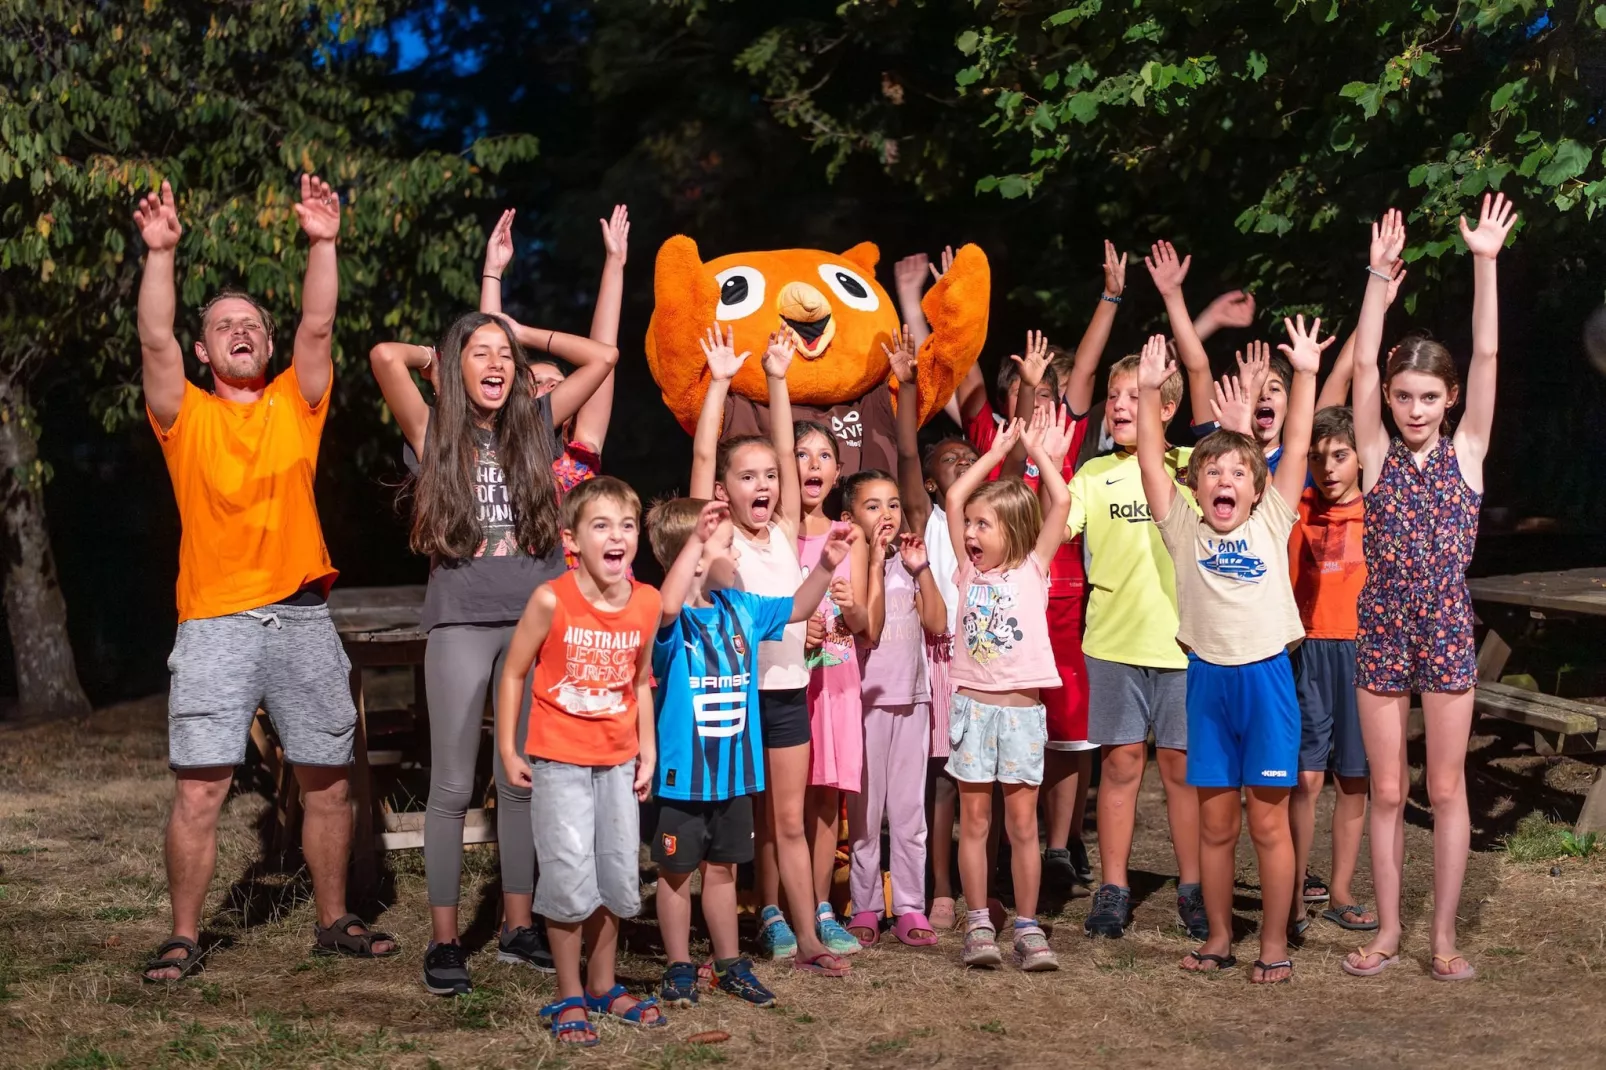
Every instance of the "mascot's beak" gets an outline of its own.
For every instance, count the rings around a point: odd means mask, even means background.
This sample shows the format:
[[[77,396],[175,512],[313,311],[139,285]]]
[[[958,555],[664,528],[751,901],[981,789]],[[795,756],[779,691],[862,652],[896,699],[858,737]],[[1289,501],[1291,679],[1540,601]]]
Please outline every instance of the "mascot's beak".
[[[819,290],[805,282],[795,281],[784,285],[777,298],[777,309],[782,319],[795,335],[798,354],[808,360],[817,359],[824,355],[834,336],[836,326],[829,301]]]

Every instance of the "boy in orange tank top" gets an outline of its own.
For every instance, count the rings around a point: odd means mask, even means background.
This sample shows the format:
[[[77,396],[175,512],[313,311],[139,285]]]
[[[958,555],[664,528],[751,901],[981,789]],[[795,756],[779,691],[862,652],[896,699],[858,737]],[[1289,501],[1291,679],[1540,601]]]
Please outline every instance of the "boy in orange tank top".
[[[500,678],[496,712],[497,745],[511,783],[531,787],[532,828],[539,869],[533,911],[547,918],[560,998],[541,1009],[558,1041],[592,1047],[599,1041],[588,1014],[601,1013],[638,1026],[661,1027],[668,1023],[653,998],[635,999],[614,979],[619,918],[640,913],[638,803],[649,795],[656,753],[650,673],[652,641],[661,611],[658,590],[632,579],[629,569],[639,543],[640,501],[628,484],[611,477],[598,477],[575,488],[563,501],[562,534],[565,550],[580,560],[577,568],[536,589],[515,631]],[[534,669],[527,739],[515,740],[518,713],[532,665]],[[581,978],[582,943],[589,954],[587,977]]]

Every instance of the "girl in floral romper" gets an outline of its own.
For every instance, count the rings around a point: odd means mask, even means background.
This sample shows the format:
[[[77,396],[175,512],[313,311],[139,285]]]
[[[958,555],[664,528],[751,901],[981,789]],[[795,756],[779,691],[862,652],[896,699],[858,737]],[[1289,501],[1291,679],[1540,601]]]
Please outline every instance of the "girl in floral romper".
[[[1456,919],[1471,836],[1464,773],[1476,679],[1472,613],[1465,575],[1473,550],[1495,399],[1498,322],[1495,260],[1516,218],[1504,195],[1485,196],[1476,230],[1462,217],[1459,228],[1474,264],[1473,346],[1463,416],[1452,437],[1444,414],[1460,399],[1460,383],[1447,349],[1423,337],[1408,338],[1391,353],[1381,380],[1377,364],[1390,280],[1398,270],[1405,239],[1402,214],[1392,209],[1373,227],[1367,289],[1355,334],[1354,420],[1366,499],[1364,547],[1368,574],[1358,605],[1357,702],[1371,776],[1370,842],[1380,924],[1371,941],[1345,958],[1342,969],[1356,976],[1374,975],[1398,963],[1405,803],[1409,787],[1405,736],[1411,693],[1421,694],[1427,733],[1427,781],[1434,818],[1434,914],[1431,933],[1431,975],[1438,980],[1469,980],[1475,969],[1456,949]],[[1391,439],[1381,419],[1385,401],[1400,433]]]

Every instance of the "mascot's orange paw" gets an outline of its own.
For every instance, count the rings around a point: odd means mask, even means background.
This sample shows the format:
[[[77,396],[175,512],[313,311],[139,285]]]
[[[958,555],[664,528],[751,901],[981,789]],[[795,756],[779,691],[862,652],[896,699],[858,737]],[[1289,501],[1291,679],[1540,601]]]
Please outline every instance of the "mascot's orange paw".
[[[817,419],[834,429],[843,443],[842,474],[870,466],[895,471],[894,386],[884,349],[901,326],[895,303],[874,277],[880,251],[866,242],[838,255],[819,250],[787,250],[728,254],[705,264],[691,238],[676,235],[659,250],[655,271],[655,308],[646,340],[647,362],[670,410],[688,432],[694,428],[710,379],[698,340],[710,325],[734,326],[736,351],[754,354],[732,381],[723,434],[768,433],[768,390],[760,359],[772,332],[789,328],[797,345],[786,383],[796,419]],[[927,293],[921,305],[933,330],[918,355],[921,422],[942,408],[979,354],[986,338],[991,275],[985,255],[973,244],[959,250],[951,270]]]

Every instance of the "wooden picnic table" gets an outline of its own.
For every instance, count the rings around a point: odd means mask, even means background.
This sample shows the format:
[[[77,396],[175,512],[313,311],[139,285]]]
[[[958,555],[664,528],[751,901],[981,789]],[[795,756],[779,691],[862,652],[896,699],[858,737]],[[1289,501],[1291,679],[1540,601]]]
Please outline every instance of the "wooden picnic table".
[[[1500,683],[1513,647],[1536,620],[1587,618],[1606,619],[1606,567],[1475,578],[1467,582],[1479,616],[1488,629],[1478,651],[1478,684],[1476,710],[1534,727],[1536,749],[1541,753],[1606,754],[1606,707],[1526,690]],[[1606,827],[1606,768],[1598,771],[1587,795],[1576,827],[1579,833]]]

